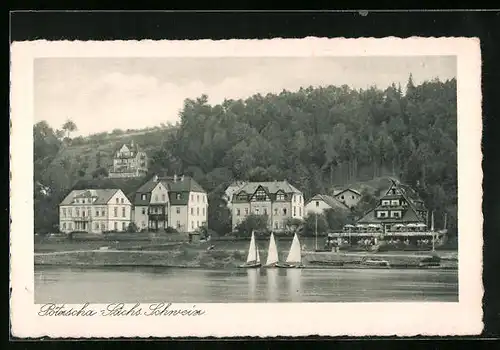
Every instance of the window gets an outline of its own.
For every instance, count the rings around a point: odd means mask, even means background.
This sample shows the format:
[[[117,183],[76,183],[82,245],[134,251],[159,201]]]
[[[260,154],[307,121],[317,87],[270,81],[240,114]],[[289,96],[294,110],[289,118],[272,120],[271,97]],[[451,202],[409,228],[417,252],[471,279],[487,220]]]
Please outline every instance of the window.
[[[277,193],[277,198],[275,198],[279,201],[285,200],[285,196],[284,193],[280,192]]]
[[[287,209],[285,208],[283,208],[283,215],[287,215]]]
[[[116,222],[114,222],[114,229],[117,230],[118,228],[118,223]]]
[[[278,221],[275,221],[274,224],[274,228],[276,229],[280,228],[279,227]]]
[[[97,223],[95,223],[95,230],[99,230],[99,224]]]
[[[66,210],[64,207],[62,211],[63,217],[66,217]]]
[[[266,192],[262,189],[258,189],[255,195],[255,199],[258,201],[265,201],[267,199]]]
[[[388,200],[382,200],[381,206],[382,204],[382,206],[386,206],[390,205],[390,201]]]
[[[191,194],[191,201],[194,201],[194,196],[195,195]]]
[[[180,221],[178,220],[177,219],[176,225],[179,230],[181,227]]]
[[[198,194],[197,196],[197,202],[201,201],[200,200],[200,196]]]
[[[126,222],[122,222],[122,230],[125,231],[126,229]]]
[[[240,209],[237,209],[236,211],[236,215],[239,216],[240,216]]]
[[[124,199],[122,197],[120,200],[121,204],[125,203],[124,202]]]
[[[257,214],[258,216],[259,212],[259,208],[255,208],[255,214]]]
[[[176,199],[180,200],[181,198],[181,194],[179,193],[176,194]]]
[[[76,198],[74,202],[78,204],[79,202],[78,198],[77,200]]]
[[[248,215],[248,211],[249,212],[248,208],[245,208],[245,215]]]
[[[392,189],[391,192],[392,194],[396,194],[396,190],[394,189]]]
[[[386,218],[388,213],[386,212],[388,211],[378,211],[377,213],[377,217],[380,218]]]
[[[162,194],[162,201],[165,202],[166,198],[165,194]]]
[[[102,209],[102,216],[106,216],[106,212],[105,209]]]
[[[202,195],[202,200],[204,204],[205,202],[205,197],[206,196]]]
[[[117,214],[118,208],[115,207],[114,210],[114,217],[117,217],[119,215]]]
[[[103,223],[101,223],[101,231],[105,231],[105,224]]]
[[[100,210],[96,209],[95,214],[96,217],[100,216],[99,215],[99,211]]]
[[[141,200],[147,200],[147,194],[142,194],[141,196]]]
[[[194,208],[190,208],[190,211],[191,215],[194,215]]]
[[[302,216],[302,208],[299,207],[299,216]]]
[[[192,229],[194,229],[194,221],[191,222],[192,226],[191,224]]]
[[[319,201],[316,201],[316,207],[319,207]]]
[[[344,195],[343,196],[342,194],[341,199],[344,200]]]
[[[274,211],[274,215],[278,215],[278,208],[275,208]]]
[[[79,208],[76,208],[76,214],[77,218],[79,215],[80,217]]]
[[[145,215],[146,213],[146,208],[142,208],[142,214]]]
[[[126,209],[124,206],[122,209],[122,217],[125,217],[126,215]]]
[[[197,211],[197,215],[201,214],[199,212],[199,210],[200,208],[198,206]]]
[[[296,208],[294,205],[293,210],[293,216],[296,216]]]
[[[176,213],[179,214],[180,214],[180,209],[178,206],[176,209]]]
[[[68,209],[69,213],[69,216],[72,216],[72,208],[70,208]]]
[[[399,200],[391,200],[391,205],[394,206],[398,206],[399,204]]]
[[[353,199],[356,197],[352,196],[350,197]]]
[[[264,215],[265,215],[269,214],[267,212],[267,208],[264,208]]]
[[[391,213],[391,217],[397,218],[401,217],[401,212],[399,211],[392,211]]]
[[[63,229],[66,229],[66,223],[63,223]]]
[[[82,217],[85,217],[86,215],[86,214],[85,210],[82,210]]]
[[[119,198],[116,198],[116,202],[118,205],[119,201]]]
[[[202,215],[205,216],[205,208],[202,208]]]

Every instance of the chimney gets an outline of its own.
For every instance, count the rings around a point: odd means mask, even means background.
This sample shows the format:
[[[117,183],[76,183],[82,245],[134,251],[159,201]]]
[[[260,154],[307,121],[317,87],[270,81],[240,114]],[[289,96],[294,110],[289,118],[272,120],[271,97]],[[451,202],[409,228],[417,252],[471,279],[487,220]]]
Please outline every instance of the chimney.
[[[158,182],[158,175],[155,174],[152,179],[153,182]]]
[[[177,182],[177,176],[178,175],[174,174],[173,181],[174,183]]]

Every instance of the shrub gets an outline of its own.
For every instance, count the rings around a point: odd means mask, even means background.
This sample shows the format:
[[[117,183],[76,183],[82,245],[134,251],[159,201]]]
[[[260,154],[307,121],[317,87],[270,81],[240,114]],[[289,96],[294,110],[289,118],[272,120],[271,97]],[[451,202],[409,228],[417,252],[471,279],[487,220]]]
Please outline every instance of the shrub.
[[[178,233],[178,230],[170,226],[169,226],[164,229],[165,233],[169,233],[173,234],[174,233]]]
[[[136,232],[138,232],[138,228],[136,224],[133,222],[132,222],[128,225],[127,232],[131,233]]]

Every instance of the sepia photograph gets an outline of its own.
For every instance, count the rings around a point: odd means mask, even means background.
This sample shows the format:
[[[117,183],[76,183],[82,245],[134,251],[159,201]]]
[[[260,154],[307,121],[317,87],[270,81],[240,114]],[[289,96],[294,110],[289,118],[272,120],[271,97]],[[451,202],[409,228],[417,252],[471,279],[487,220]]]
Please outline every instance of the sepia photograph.
[[[207,304],[246,305],[265,309],[267,305],[362,305],[418,304],[457,305],[463,300],[462,255],[480,251],[480,242],[466,246],[461,236],[481,236],[481,222],[471,215],[466,223],[462,216],[468,205],[480,205],[480,192],[467,203],[459,192],[475,175],[460,175],[459,156],[460,144],[458,87],[470,84],[459,73],[459,64],[466,65],[457,54],[397,49],[383,53],[344,50],[342,55],[277,53],[253,50],[253,54],[223,55],[214,47],[203,54],[148,55],[115,54],[98,56],[69,50],[61,55],[33,55],[31,73],[32,118],[22,122],[32,130],[32,209],[32,232],[22,232],[24,242],[29,240],[32,283],[30,294],[40,316],[61,313],[71,305],[107,304],[106,312],[128,316],[139,309],[139,304],[151,304],[164,315],[175,303],[193,310]],[[480,128],[481,114],[464,116]],[[479,144],[472,144],[468,151],[480,150]],[[482,184],[479,176],[473,192]],[[480,206],[468,212],[482,213]],[[481,282],[472,270],[471,279]],[[480,166],[480,153],[473,166]]]

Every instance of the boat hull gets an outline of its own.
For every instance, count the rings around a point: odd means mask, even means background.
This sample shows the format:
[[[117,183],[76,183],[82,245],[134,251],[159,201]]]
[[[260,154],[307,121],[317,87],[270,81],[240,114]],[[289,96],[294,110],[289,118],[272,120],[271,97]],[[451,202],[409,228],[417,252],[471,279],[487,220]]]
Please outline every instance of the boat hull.
[[[300,263],[278,263],[277,262],[276,267],[281,268],[304,268],[304,265]]]
[[[278,263],[271,263],[273,264],[264,265],[263,268],[277,268]]]
[[[239,268],[259,268],[261,267],[261,263],[247,263],[240,265]]]

